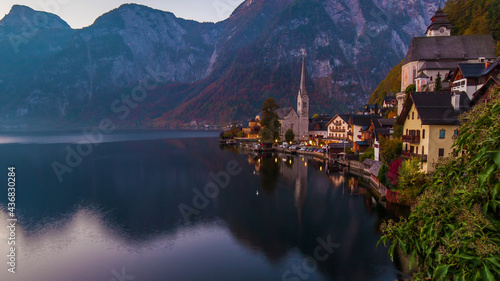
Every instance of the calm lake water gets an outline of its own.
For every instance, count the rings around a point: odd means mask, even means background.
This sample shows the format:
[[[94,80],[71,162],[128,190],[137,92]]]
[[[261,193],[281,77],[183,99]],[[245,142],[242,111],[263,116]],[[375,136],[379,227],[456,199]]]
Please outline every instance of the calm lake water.
[[[0,280],[45,281],[120,281],[124,280],[151,281],[293,280],[395,280],[399,274],[383,246],[376,248],[381,220],[391,216],[380,206],[375,204],[369,191],[354,177],[333,172],[327,173],[326,165],[313,159],[270,155],[264,157],[244,154],[220,148],[215,132],[120,132],[93,143],[79,133],[61,134],[0,134],[0,182],[5,183],[0,191],[0,247],[1,257]],[[7,167],[16,166],[16,216],[18,220],[16,231],[16,275],[7,272],[8,235],[7,224]],[[59,170],[59,179],[54,169],[54,164]]]

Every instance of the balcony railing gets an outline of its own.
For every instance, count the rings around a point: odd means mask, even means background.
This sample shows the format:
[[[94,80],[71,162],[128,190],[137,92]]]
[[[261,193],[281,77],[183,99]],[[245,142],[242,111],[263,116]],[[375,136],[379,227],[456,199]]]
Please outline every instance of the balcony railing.
[[[347,130],[343,129],[339,129],[335,128],[336,129],[330,129],[331,132],[343,132],[343,133]]]
[[[416,144],[420,143],[420,136],[407,135],[403,135],[402,137],[402,141],[407,143]]]
[[[424,154],[417,154],[413,153],[410,151],[402,151],[402,157],[405,158],[410,159],[414,157],[419,157],[422,163],[423,162],[427,162],[427,160],[428,156]]]

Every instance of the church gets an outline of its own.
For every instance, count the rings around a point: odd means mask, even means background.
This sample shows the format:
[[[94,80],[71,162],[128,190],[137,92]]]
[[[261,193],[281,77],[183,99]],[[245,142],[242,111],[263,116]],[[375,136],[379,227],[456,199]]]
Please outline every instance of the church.
[[[276,111],[281,125],[281,129],[280,136],[283,141],[285,138],[285,134],[288,129],[293,129],[295,136],[295,140],[305,141],[309,139],[309,99],[308,94],[306,88],[306,78],[305,57],[305,53],[304,53],[302,65],[302,69],[300,86],[298,94],[297,103],[297,111],[290,107],[281,108]]]
[[[441,8],[441,1],[438,9],[431,19],[431,23],[428,27],[424,37],[413,37],[402,66],[401,92],[404,92],[407,87],[412,84],[416,85],[417,91],[433,91],[434,83],[439,73],[443,80],[447,79],[449,74],[456,69],[459,63],[483,63],[492,62],[496,59],[495,50],[496,44],[491,34],[475,35],[468,35],[452,36],[451,31],[453,27],[451,22],[447,19],[447,15]]]

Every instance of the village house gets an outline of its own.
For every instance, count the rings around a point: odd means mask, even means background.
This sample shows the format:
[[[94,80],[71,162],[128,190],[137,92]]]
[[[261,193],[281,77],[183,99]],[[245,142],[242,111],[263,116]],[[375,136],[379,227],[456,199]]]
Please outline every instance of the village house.
[[[402,113],[397,120],[397,124],[403,126],[403,149],[402,156],[408,159],[415,157],[419,157],[421,164],[421,170],[427,173],[433,171],[433,164],[441,157],[449,156],[453,152],[452,148],[454,141],[458,135],[460,124],[459,115],[470,109],[469,105],[470,101],[466,93],[436,92],[415,92],[409,94],[403,106]]]
[[[498,78],[490,77],[482,87],[477,91],[474,94],[472,99],[470,105],[473,106],[480,103],[485,102],[485,103],[489,102],[492,98],[493,91],[495,91],[499,86],[500,88],[500,81]]]
[[[253,119],[249,121],[249,124],[247,128],[243,128],[242,130],[246,137],[250,139],[255,139],[259,138],[259,134],[261,127],[260,128],[260,123],[258,120],[254,119]]]
[[[380,119],[381,117],[377,115],[352,115],[349,124],[350,124],[352,133],[353,151],[363,153],[370,145],[369,138],[366,133],[373,119]]]
[[[390,119],[388,118],[382,118],[380,119],[372,119],[369,127],[366,132],[363,132],[364,140],[369,140],[370,147],[374,147],[374,161],[380,161],[380,137],[392,137],[394,131],[393,127],[396,121],[395,117]]]
[[[351,133],[349,124],[349,120],[350,118],[348,114],[336,114],[335,117],[330,120],[327,124],[327,129],[328,139],[332,140],[341,141],[339,140],[345,141],[349,139],[349,134]]]
[[[398,101],[399,115],[406,97],[404,92],[407,87],[412,84],[421,84],[416,91],[434,91],[435,87],[435,83],[438,73],[442,76],[442,80],[446,81],[451,78],[449,74],[457,68],[458,64],[463,63],[483,63],[492,62],[496,59],[495,49],[496,45],[494,39],[490,34],[478,35],[471,35],[451,36],[452,25],[448,20],[446,15],[439,6],[435,14],[431,19],[431,23],[427,29],[425,37],[415,37],[413,38],[402,66],[401,92],[396,95]],[[442,83],[443,90],[448,87],[448,83]]]
[[[496,78],[500,73],[500,69],[499,59],[492,63],[487,62],[485,63],[460,63],[453,73],[451,77],[452,85],[451,91],[466,92],[470,99],[473,99],[474,94],[491,78]]]
[[[319,117],[315,118],[311,118],[309,124],[309,135],[310,139],[313,139],[319,141],[323,140],[328,138],[328,129],[327,124],[331,121],[332,117],[328,115],[320,115]]]
[[[392,95],[394,94],[389,94],[388,96],[384,98],[383,104],[382,107],[385,108],[392,108],[397,106],[397,99]]]

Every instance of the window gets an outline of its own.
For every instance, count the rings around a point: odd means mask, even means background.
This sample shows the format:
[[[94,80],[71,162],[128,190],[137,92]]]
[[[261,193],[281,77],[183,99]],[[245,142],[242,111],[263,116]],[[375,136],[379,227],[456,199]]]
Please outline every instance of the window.
[[[426,154],[425,153],[425,149],[423,145],[422,147],[422,155]]]
[[[414,120],[414,112],[412,112],[412,120]]]
[[[457,137],[458,137],[459,134],[459,130],[454,130],[454,136]]]
[[[406,129],[406,135],[410,134],[409,133],[408,129]]]
[[[445,139],[445,136],[446,132],[443,128],[442,130],[440,130],[439,138],[441,139]]]
[[[439,157],[444,157],[444,150],[445,149],[441,148],[439,150]]]
[[[425,128],[422,132],[422,139],[425,139]]]
[[[416,154],[420,153],[417,151],[419,151],[419,147],[416,147]]]

